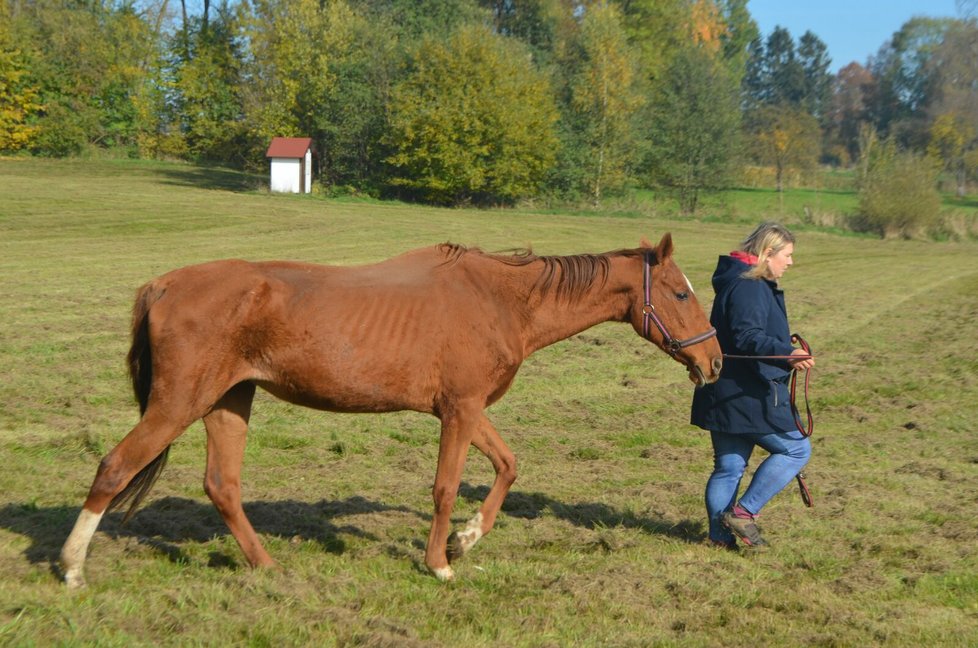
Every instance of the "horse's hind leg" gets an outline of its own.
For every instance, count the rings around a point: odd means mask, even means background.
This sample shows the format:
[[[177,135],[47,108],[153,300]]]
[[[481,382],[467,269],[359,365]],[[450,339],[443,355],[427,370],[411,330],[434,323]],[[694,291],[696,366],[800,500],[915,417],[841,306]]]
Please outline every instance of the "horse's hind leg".
[[[484,535],[492,529],[497,515],[508,492],[516,478],[516,458],[500,436],[490,421],[483,415],[478,430],[471,442],[492,462],[496,475],[489,492],[476,516],[472,518],[461,532],[452,533],[447,543],[447,553],[449,561],[462,557]]]
[[[60,559],[65,582],[69,587],[76,588],[85,585],[83,570],[88,547],[101,519],[112,501],[126,488],[137,474],[156,459],[160,459],[171,443],[186,429],[187,425],[178,423],[163,413],[161,408],[151,406],[139,422],[116,447],[103,458],[79,516],[61,551]]]
[[[262,545],[242,507],[240,478],[248,424],[255,388],[252,383],[243,382],[230,389],[203,419],[207,433],[207,464],[204,485],[204,489],[216,507],[251,566],[272,566],[274,562]]]

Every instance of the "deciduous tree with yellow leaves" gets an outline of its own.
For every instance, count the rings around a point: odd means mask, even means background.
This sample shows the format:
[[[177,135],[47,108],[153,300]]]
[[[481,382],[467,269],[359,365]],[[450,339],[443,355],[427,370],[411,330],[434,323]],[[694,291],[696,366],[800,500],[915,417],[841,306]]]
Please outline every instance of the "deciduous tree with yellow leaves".
[[[957,196],[962,198],[966,193],[968,176],[978,170],[972,167],[978,160],[972,153],[978,148],[976,126],[955,113],[945,113],[936,118],[931,128],[927,154],[945,171],[954,176]]]
[[[460,27],[448,41],[433,38],[422,41],[413,58],[413,72],[393,90],[390,106],[391,124],[388,140],[394,151],[388,160],[392,170],[391,183],[422,199],[443,204],[504,204],[534,194],[555,160],[557,114],[547,77],[535,69],[529,50],[519,42],[494,33],[482,25]]]
[[[32,117],[39,112],[42,107],[39,101],[39,91],[33,84],[26,64],[17,50],[6,51],[0,50],[0,151],[16,151],[27,148],[38,131],[37,126],[32,123]]]

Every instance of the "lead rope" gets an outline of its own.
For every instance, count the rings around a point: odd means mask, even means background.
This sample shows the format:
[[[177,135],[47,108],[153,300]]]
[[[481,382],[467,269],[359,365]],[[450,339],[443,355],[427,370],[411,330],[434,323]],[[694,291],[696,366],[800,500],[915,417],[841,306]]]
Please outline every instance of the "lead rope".
[[[805,369],[804,390],[804,395],[807,420],[807,426],[803,425],[798,407],[796,403],[797,370],[792,368],[790,384],[790,406],[795,423],[799,431],[806,437],[811,437],[814,431],[814,421],[809,402],[810,370]],[[814,358],[810,345],[798,334],[792,334],[791,341],[800,345],[807,355],[758,356],[742,355],[723,355],[724,359],[778,360]],[[813,507],[814,503],[813,498],[805,480],[804,472],[799,472],[796,477],[802,499],[806,507]]]
[[[811,373],[809,369],[805,369],[804,388],[804,396],[808,427],[802,427],[799,410],[796,404],[796,396],[797,370],[792,368],[790,392],[790,398],[792,413],[798,428],[805,437],[811,437],[814,431],[814,421],[809,402],[809,389]],[[796,480],[799,486],[800,495],[806,507],[810,508],[814,506],[813,498],[805,480],[804,471],[800,471],[796,476]],[[810,345],[798,334],[792,334],[792,342],[797,342],[810,357],[813,355]]]

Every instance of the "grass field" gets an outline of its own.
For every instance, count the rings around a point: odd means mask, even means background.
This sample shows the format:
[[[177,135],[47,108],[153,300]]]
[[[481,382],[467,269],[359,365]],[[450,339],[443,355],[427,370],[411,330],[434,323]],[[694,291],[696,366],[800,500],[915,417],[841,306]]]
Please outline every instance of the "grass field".
[[[764,172],[753,178],[753,183],[717,192],[703,192],[695,217],[707,222],[743,223],[746,227],[757,222],[758,215],[792,224],[800,223],[839,233],[851,232],[859,227],[859,197],[856,191],[857,180],[854,170],[824,168],[802,181],[795,177],[784,192],[780,193],[773,189],[774,179]],[[943,191],[941,195],[939,214],[926,235],[938,240],[978,240],[978,195],[956,196],[951,191]],[[633,202],[648,211],[650,204],[660,213],[674,216],[679,213],[678,203],[665,192],[637,190]]]
[[[124,365],[132,296],[141,283],[173,267],[223,257],[357,264],[447,240],[498,250],[532,245],[539,254],[597,252],[631,246],[671,230],[678,260],[709,307],[709,279],[717,254],[728,252],[745,233],[745,224],[648,217],[438,209],[264,194],[255,179],[227,171],[157,163],[0,159],[0,645],[248,646],[969,646],[978,642],[978,405],[978,243],[887,242],[800,227],[794,265],[784,280],[793,327],[810,341],[819,357],[812,390],[817,426],[809,478],[817,505],[806,510],[793,490],[777,496],[761,518],[772,549],[760,554],[720,552],[706,546],[702,491],[711,463],[708,437],[687,424],[691,387],[682,368],[620,325],[602,325],[537,353],[527,361],[509,394],[488,413],[519,459],[520,475],[492,532],[457,566],[457,581],[441,584],[422,568],[437,448],[437,420],[417,414],[337,415],[298,408],[258,395],[243,473],[246,510],[281,570],[251,571],[203,492],[204,434],[199,422],[175,442],[168,466],[143,509],[124,527],[116,514],[105,518],[91,546],[87,590],[69,592],[51,569],[101,459],[137,420]],[[488,461],[471,452],[454,517],[461,524],[474,513],[493,476]]]

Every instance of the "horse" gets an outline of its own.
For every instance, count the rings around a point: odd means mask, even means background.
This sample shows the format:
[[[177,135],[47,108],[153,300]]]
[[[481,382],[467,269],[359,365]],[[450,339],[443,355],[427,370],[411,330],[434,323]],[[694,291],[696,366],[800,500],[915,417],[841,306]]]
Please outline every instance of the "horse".
[[[686,278],[673,259],[673,239],[668,232],[655,247],[643,236],[639,248],[568,256],[538,256],[530,252],[492,253],[450,242],[415,250],[372,265],[345,267],[283,261],[221,260],[175,269],[139,288],[133,309],[128,367],[142,417],[129,433],[102,459],[81,510],[60,554],[63,581],[71,588],[85,585],[84,564],[90,542],[104,514],[128,504],[123,523],[132,516],[163,468],[171,444],[196,420],[203,419],[207,439],[204,489],[252,567],[275,566],[242,509],[240,477],[253,397],[258,387],[285,401],[326,411],[372,413],[411,410],[431,414],[441,421],[441,433],[433,492],[434,513],[425,551],[424,564],[442,582],[455,578],[450,562],[466,554],[492,527],[505,497],[516,478],[516,458],[483,411],[507,392],[522,362],[533,352],[605,321],[629,322],[637,333],[686,367],[690,379],[697,387],[718,379],[723,357],[714,332]],[[478,512],[462,530],[450,534],[451,518],[469,446],[474,445],[492,464],[496,476]]]

